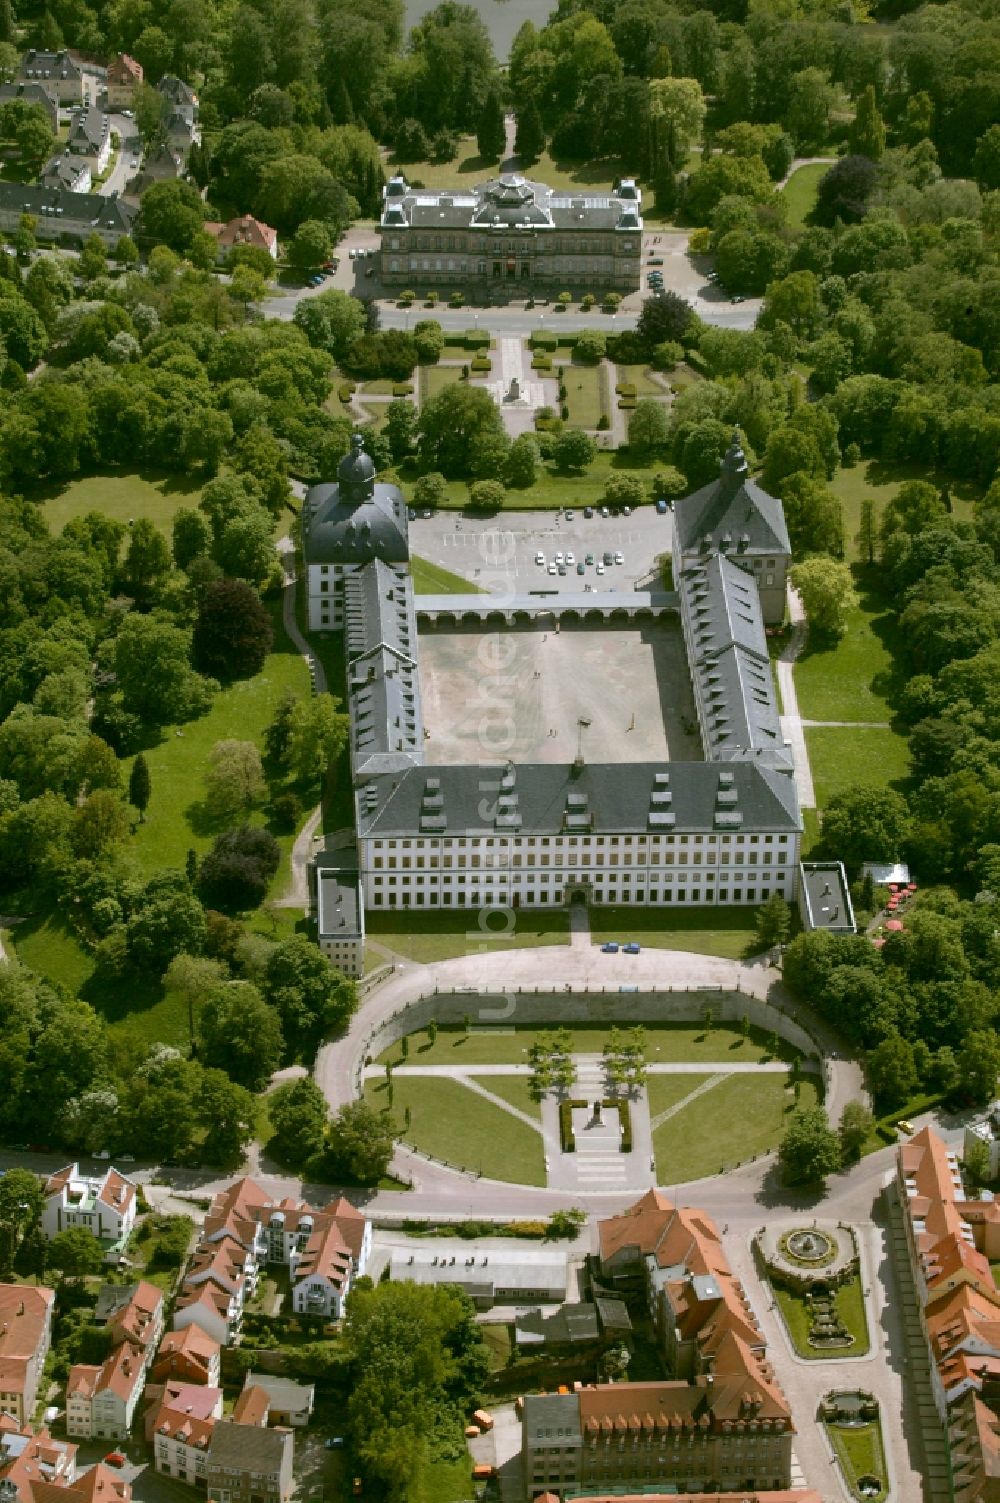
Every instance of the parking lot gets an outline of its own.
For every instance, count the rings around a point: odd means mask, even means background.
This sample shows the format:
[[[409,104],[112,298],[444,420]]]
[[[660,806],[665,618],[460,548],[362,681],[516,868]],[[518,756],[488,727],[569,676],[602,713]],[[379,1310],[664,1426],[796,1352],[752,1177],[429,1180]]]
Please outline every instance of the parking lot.
[[[670,552],[672,526],[670,514],[660,514],[652,506],[638,509],[629,516],[587,517],[577,508],[571,518],[554,511],[532,511],[490,518],[456,517],[454,513],[443,512],[410,521],[410,552],[466,579],[479,588],[497,594],[526,593],[534,590],[579,592],[588,585],[595,589],[626,591],[660,585],[657,557]],[[558,552],[574,555],[574,564],[566,566],[566,576],[549,575],[547,565]],[[597,575],[596,565],[606,552],[622,554],[623,564],[608,564],[602,577]],[[575,565],[592,554],[595,562],[580,577]],[[538,552],[544,554],[546,566],[535,563]]]

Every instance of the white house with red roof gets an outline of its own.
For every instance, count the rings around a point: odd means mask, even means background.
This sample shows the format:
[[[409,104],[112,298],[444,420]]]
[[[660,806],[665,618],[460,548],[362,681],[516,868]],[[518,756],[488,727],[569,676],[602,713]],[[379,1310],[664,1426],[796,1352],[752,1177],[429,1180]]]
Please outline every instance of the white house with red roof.
[[[246,245],[265,250],[276,261],[279,255],[279,246],[277,232],[274,228],[248,215],[241,215],[224,223],[208,221],[202,227],[217,240],[218,256],[220,260],[234,247]]]
[[[55,1295],[53,1289],[21,1285],[0,1285],[0,1416],[9,1415],[19,1424],[24,1424],[33,1412],[46,1356],[50,1346]]]
[[[99,1176],[81,1175],[79,1164],[75,1163],[50,1176],[44,1187],[45,1200],[40,1223],[43,1232],[49,1239],[71,1227],[83,1227],[90,1231],[105,1248],[107,1261],[116,1263],[134,1226],[137,1209],[136,1185],[112,1166]]]
[[[145,1438],[153,1449],[155,1470],[193,1485],[204,1485],[207,1477],[207,1459],[214,1423],[223,1416],[223,1393],[219,1387],[168,1381],[166,1385],[147,1388],[149,1404],[145,1417]]]
[[[144,1281],[121,1291],[107,1285],[99,1297],[97,1312],[115,1344],[102,1365],[76,1364],[70,1369],[66,1398],[66,1426],[68,1434],[82,1438],[105,1438],[119,1440],[127,1437],[163,1327],[164,1319],[164,1299],[160,1289]]]
[[[352,1279],[364,1272],[370,1255],[372,1231],[366,1217],[342,1196],[316,1215],[316,1223],[303,1251],[295,1256],[291,1264],[292,1304],[296,1314],[320,1316],[328,1320],[341,1318]]]

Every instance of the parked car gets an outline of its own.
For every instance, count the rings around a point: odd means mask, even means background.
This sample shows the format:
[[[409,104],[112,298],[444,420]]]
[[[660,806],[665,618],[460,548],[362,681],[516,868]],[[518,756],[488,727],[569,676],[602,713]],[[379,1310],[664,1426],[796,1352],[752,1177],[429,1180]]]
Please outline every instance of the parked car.
[[[554,555],[554,561],[557,566],[562,564],[564,561],[564,556],[562,551],[557,551]]]
[[[426,508],[421,510],[419,514],[422,519],[429,519],[431,516],[431,509]]]
[[[619,952],[619,946],[618,942],[609,941],[602,945],[601,948],[602,953],[615,954]]]
[[[629,942],[622,947],[625,954],[639,954],[641,951],[641,945],[635,942]]]
[[[557,571],[557,566],[555,562],[549,562],[547,569],[547,573],[551,576],[556,575]]]
[[[559,564],[557,571],[558,575],[564,577],[567,575],[567,570],[565,565]]]
[[[746,299],[741,295],[735,295],[730,298],[731,304],[742,304]]]
[[[668,506],[666,500],[661,498],[656,501],[656,510],[658,514],[665,514],[668,510]]]
[[[595,562],[595,555],[591,552],[587,552],[585,559],[585,563],[589,566],[593,566]]]
[[[330,1450],[343,1448],[345,1441],[344,1436],[335,1436],[327,1437],[325,1443],[326,1449]]]
[[[575,511],[571,508],[565,510],[564,516],[567,521],[573,520],[575,516]]]
[[[408,518],[411,522],[417,518],[417,513],[414,507],[409,507],[407,511]]]
[[[576,571],[578,575],[585,575],[585,565],[582,561],[576,565]]]
[[[614,556],[614,563],[617,565],[624,565],[624,557],[622,551],[617,551]]]
[[[535,557],[535,561],[536,565],[544,566],[546,562],[546,555],[541,551],[537,551]]]
[[[570,566],[573,566],[576,562],[574,551],[566,551],[565,558],[565,563]]]
[[[586,506],[583,511],[584,518],[591,519],[594,515],[594,510],[592,506]]]
[[[602,518],[607,518],[609,515],[609,510],[606,505],[602,505],[600,509],[600,514]]]
[[[623,515],[627,516],[631,515],[632,508],[626,504],[622,509]]]
[[[599,561],[596,566],[595,574],[602,575],[605,573],[605,567],[604,563]]]
[[[665,263],[662,257],[650,257],[648,264],[652,266],[661,266]]]
[[[610,565],[614,563],[614,554],[609,551],[605,551],[603,555],[603,561],[604,565]]]
[[[104,1461],[105,1464],[116,1468],[122,1468],[126,1466],[127,1462],[127,1457],[121,1452],[117,1451],[113,1451],[105,1456]]]

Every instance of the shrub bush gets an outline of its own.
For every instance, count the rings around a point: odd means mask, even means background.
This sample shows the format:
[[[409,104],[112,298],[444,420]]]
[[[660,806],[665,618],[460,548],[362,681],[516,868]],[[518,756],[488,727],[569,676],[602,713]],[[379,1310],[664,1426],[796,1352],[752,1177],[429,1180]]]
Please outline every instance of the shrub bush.
[[[610,428],[610,420],[608,416],[602,413],[598,421],[597,427],[599,431],[608,431]]]
[[[466,348],[473,349],[489,346],[491,337],[488,331],[473,328],[465,331],[463,338],[464,342]]]
[[[636,390],[634,383],[628,382],[618,382],[615,389],[617,394],[623,396],[636,396]]]
[[[339,384],[338,389],[338,396],[340,401],[345,404],[349,404],[356,388],[355,382],[345,381]]]
[[[582,1099],[564,1099],[559,1104],[559,1119],[561,1144],[563,1152],[575,1152],[575,1141],[572,1123],[572,1111],[576,1108],[584,1108],[588,1103]]]
[[[635,408],[637,404],[637,398],[634,395],[621,397],[618,402],[618,408],[624,410],[631,410]]]
[[[480,355],[475,357],[471,363],[471,369],[475,372],[488,372],[493,368],[489,357]]]
[[[404,397],[412,394],[414,390],[412,382],[398,382],[393,384],[392,393],[393,397]]]
[[[563,404],[561,408],[561,416],[564,422],[569,420],[569,408],[567,404]]]
[[[554,332],[546,330],[537,330],[530,337],[529,343],[532,349],[554,351],[560,341]]]

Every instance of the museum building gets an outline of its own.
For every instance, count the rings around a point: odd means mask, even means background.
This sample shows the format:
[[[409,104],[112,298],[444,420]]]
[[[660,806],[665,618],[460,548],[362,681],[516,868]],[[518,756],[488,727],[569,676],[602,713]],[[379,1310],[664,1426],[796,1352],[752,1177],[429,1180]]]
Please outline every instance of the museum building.
[[[364,910],[554,907],[579,898],[599,904],[671,905],[758,904],[774,894],[795,899],[802,827],[789,747],[782,736],[761,611],[760,589],[770,590],[750,548],[716,548],[706,532],[682,562],[677,591],[663,600],[679,612],[704,753],[703,761],[550,764],[426,765],[416,607],[410,570],[406,503],[397,487],[381,483],[357,435],[332,484],[313,486],[304,501],[303,526],[310,628],[344,631],[350,755],[355,804],[355,842],[318,852],[311,869],[321,947],[349,974],[363,971]],[[758,531],[748,512],[765,493],[747,483],[745,459],[736,436],[713,486],[677,504],[682,517],[690,500],[712,515],[721,543]],[[788,564],[781,503],[767,496],[767,541],[776,574]],[[540,618],[552,605],[539,598]]]
[[[641,279],[641,192],[633,179],[623,179],[611,193],[583,189],[568,194],[512,173],[467,189],[433,190],[410,186],[402,176],[393,176],[383,190],[383,210],[380,222],[380,279],[385,288],[458,288],[480,294],[549,295],[563,291],[618,292],[624,295],[639,288]]]

